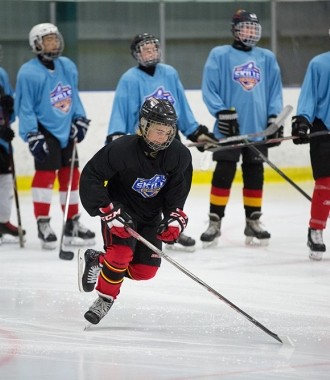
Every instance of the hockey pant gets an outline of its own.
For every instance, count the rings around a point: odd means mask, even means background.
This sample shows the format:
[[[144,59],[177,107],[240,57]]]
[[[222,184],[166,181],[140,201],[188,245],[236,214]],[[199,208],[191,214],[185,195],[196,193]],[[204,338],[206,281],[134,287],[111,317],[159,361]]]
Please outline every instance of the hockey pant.
[[[215,213],[222,219],[225,215],[225,210],[230,197],[231,187],[235,176],[240,154],[242,154],[242,161],[243,191],[243,201],[246,217],[249,218],[252,213],[256,211],[261,211],[262,203],[264,176],[264,172],[263,161],[252,151],[246,148],[223,152],[213,156],[218,160],[213,174],[210,198],[210,213]],[[267,154],[267,148],[262,145],[259,149],[265,154]]]
[[[99,293],[111,296],[115,300],[120,292],[120,289],[125,277],[135,280],[149,280],[155,276],[161,263],[160,257],[141,243],[132,238],[122,239],[111,233],[106,224],[102,222],[102,233],[105,245],[105,254],[100,256],[100,262],[102,268],[98,278],[96,289]],[[137,227],[137,231],[153,244],[161,249],[161,242],[156,239],[156,234],[155,227]]]
[[[64,212],[70,174],[70,167],[63,167],[57,171],[55,170],[36,170],[32,183],[32,194],[35,217],[43,216],[47,216],[49,215],[52,198],[53,189],[57,173],[57,177],[59,186],[59,194],[61,207]],[[79,202],[79,194],[78,189],[80,174],[78,167],[74,167],[69,201],[68,214],[68,219],[72,219],[72,217],[78,214]]]

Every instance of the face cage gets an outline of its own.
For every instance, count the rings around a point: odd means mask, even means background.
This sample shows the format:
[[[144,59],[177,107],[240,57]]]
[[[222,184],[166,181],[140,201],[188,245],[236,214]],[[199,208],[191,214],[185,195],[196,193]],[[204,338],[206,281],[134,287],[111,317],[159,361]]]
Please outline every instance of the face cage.
[[[246,22],[241,22],[237,24],[234,28],[235,32],[235,37],[239,39],[245,46],[252,47],[256,46],[256,45],[259,41],[261,37],[262,28],[260,24],[259,23],[244,21]]]
[[[154,66],[158,63],[160,62],[161,53],[160,46],[158,40],[155,39],[151,39],[146,41],[142,41],[136,45],[136,49],[135,50],[134,55],[136,59],[141,66],[147,67]],[[142,59],[140,49],[143,46],[148,45],[150,44],[154,44],[157,51],[157,53],[155,53],[155,57],[146,61]]]
[[[59,46],[57,50],[52,52],[44,52],[43,37],[45,37],[48,35],[45,35],[39,38],[35,42],[35,46],[34,52],[39,55],[40,55],[47,60],[52,60],[57,58],[62,55],[64,48],[64,41],[62,35],[59,33],[51,33],[49,34],[54,34],[56,35],[59,42]],[[41,49],[36,46],[37,43],[41,48]]]
[[[153,151],[157,152],[164,149],[168,148],[174,139],[176,134],[176,126],[158,122],[159,121],[147,120],[145,118],[141,118],[139,127],[143,138],[146,143]],[[148,132],[151,126],[151,123],[154,123],[164,125],[170,127],[172,127],[173,131],[172,132],[168,137],[167,141],[163,143],[156,143],[152,142],[147,138]]]

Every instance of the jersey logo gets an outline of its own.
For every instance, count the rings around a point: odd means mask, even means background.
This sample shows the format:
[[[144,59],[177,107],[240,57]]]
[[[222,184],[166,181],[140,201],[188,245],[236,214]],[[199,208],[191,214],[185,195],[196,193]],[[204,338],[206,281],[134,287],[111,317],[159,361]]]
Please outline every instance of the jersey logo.
[[[62,83],[58,83],[56,87],[50,94],[50,99],[52,107],[53,107],[60,111],[64,113],[68,113],[70,110],[72,102],[72,91],[71,86],[67,85],[68,86],[64,86]]]
[[[139,193],[145,198],[150,198],[155,197],[164,186],[166,183],[166,178],[164,175],[160,175],[156,174],[150,179],[138,178],[134,183],[132,187],[132,189]]]
[[[175,100],[170,91],[167,91],[163,88],[165,87],[158,87],[155,92],[150,95],[146,96],[145,100],[149,99],[150,97],[154,97],[158,99],[168,100],[173,106],[175,102]]]
[[[233,80],[238,83],[242,86],[244,90],[249,91],[253,90],[260,82],[261,78],[260,69],[256,66],[254,62],[248,62],[248,63],[241,66],[238,66],[234,67],[233,76]]]

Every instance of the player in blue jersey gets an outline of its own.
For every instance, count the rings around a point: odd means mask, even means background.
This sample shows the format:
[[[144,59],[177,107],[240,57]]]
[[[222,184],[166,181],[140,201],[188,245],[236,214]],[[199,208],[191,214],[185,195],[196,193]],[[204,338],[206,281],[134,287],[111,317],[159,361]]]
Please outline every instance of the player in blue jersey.
[[[330,131],[330,51],[314,57],[309,63],[301,89],[297,107],[297,115],[292,118],[292,135],[296,138],[292,141],[296,144],[310,143],[310,156],[314,182],[315,180],[310,212],[310,216],[307,240],[307,244],[310,250],[309,257],[312,260],[321,260],[326,247],[323,241],[323,231],[326,227],[330,209],[330,135],[321,136],[310,139],[307,136],[308,132]]]
[[[70,177],[70,165],[74,144],[81,142],[84,138],[90,122],[86,117],[78,92],[78,74],[76,66],[69,58],[61,56],[64,48],[63,38],[56,26],[50,23],[34,25],[29,34],[29,43],[36,57],[23,64],[18,73],[17,78],[15,107],[19,122],[19,133],[22,139],[27,142],[35,162],[35,172],[32,184],[32,191],[34,211],[38,227],[38,236],[44,249],[55,249],[57,237],[50,225],[50,208],[54,183],[56,175],[59,183],[59,194],[62,211],[65,207],[68,184]],[[64,245],[85,245],[94,243],[95,234],[79,222],[79,197],[78,188],[80,173],[78,167],[78,155],[76,154],[71,186],[67,219],[64,232]]]
[[[15,135],[14,131],[11,128],[11,123],[15,122],[14,105],[13,90],[9,80],[9,76],[4,68],[0,67],[0,242],[18,242],[19,231],[17,227],[10,223],[10,219],[14,194],[14,187],[12,169],[12,150],[11,143]],[[25,231],[22,232],[25,236]]]
[[[161,52],[159,40],[155,36],[146,33],[136,35],[133,39],[130,47],[132,56],[137,60],[138,65],[131,68],[122,75],[117,86],[110,119],[109,123],[107,140],[108,142],[122,135],[131,134],[135,134],[138,127],[140,107],[147,98],[154,97],[169,100],[173,105],[176,111],[178,118],[178,130],[185,136],[192,141],[214,141],[214,135],[209,132],[207,127],[198,123],[195,118],[189,105],[186,97],[184,88],[179,77],[177,70],[171,66],[160,62],[161,58]],[[181,235],[176,245],[166,245],[169,248],[191,251],[195,249],[195,240],[185,235]]]
[[[232,45],[219,46],[212,49],[204,66],[202,85],[202,91],[203,99],[210,113],[215,117],[214,134],[218,138],[258,132],[266,128],[282,110],[282,87],[280,69],[275,57],[271,51],[256,46],[261,37],[261,26],[256,15],[244,10],[238,10],[232,17],[232,32],[234,40]],[[224,217],[238,161],[242,156],[243,190],[243,198],[246,220],[246,226],[244,232],[247,244],[255,243],[267,245],[271,234],[263,229],[260,222],[263,190],[264,172],[262,159],[248,148],[214,152],[213,156],[216,166],[213,174],[210,201],[209,225],[206,231],[200,237],[206,246],[216,241],[221,234],[221,221]],[[267,148],[264,144],[259,147],[263,154],[267,154]],[[270,138],[277,137],[283,134],[283,126],[278,132]]]

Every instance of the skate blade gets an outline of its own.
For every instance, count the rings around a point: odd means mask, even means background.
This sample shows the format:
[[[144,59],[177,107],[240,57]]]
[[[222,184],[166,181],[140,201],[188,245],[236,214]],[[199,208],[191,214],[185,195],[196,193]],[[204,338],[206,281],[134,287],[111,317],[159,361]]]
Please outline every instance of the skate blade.
[[[176,243],[172,244],[165,244],[165,248],[168,250],[176,251],[187,252],[194,252],[196,249],[195,245],[193,246],[184,246],[180,244]]]
[[[82,278],[84,271],[84,252],[81,248],[80,250],[79,248],[77,258],[78,256],[78,287],[80,292],[84,293],[83,287],[82,284]]]
[[[312,261],[321,261],[323,257],[323,252],[320,252],[310,251],[309,255],[309,259]]]
[[[20,243],[20,239],[19,236],[14,236],[7,234],[3,234],[2,239],[2,243],[5,244],[16,244]],[[23,239],[23,243],[26,243],[26,240],[24,236]]]
[[[57,245],[57,241],[51,242],[47,242],[41,241],[41,245],[42,249],[47,250],[52,250],[56,249]]]
[[[246,246],[265,247],[269,245],[269,239],[258,239],[254,237],[247,236],[245,240],[245,244]]]
[[[219,238],[215,238],[214,240],[210,242],[202,241],[202,248],[204,249],[217,246]]]
[[[95,245],[96,243],[94,238],[92,239],[84,239],[77,237],[70,237],[64,236],[63,240],[63,244],[67,246],[73,246],[80,247],[92,245]]]
[[[92,324],[88,322],[85,326],[84,328],[84,332],[85,331],[91,330],[90,329],[92,325]]]

